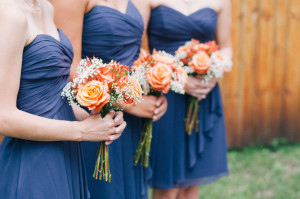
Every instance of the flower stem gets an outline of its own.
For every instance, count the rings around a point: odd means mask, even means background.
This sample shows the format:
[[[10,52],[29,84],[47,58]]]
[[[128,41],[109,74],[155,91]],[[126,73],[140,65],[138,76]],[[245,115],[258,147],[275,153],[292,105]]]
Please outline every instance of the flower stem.
[[[192,99],[189,99],[189,104],[187,114],[185,121],[185,131],[188,132],[190,121],[191,123],[191,119],[193,108],[193,106]]]
[[[194,128],[195,128],[195,131],[198,132],[198,127],[197,127],[199,122],[197,117],[198,115],[198,111],[199,107],[197,98],[189,96],[189,105],[187,113],[187,116],[185,122],[185,130],[189,136],[190,135],[191,135]]]
[[[152,136],[152,129],[153,123],[152,119],[146,119],[144,124],[143,129],[142,135],[139,142],[137,149],[134,156],[134,165],[136,166],[140,160],[141,165],[148,167],[149,165],[149,156],[151,144]]]
[[[93,176],[96,180],[102,180],[102,177],[105,181],[110,182],[111,182],[111,175],[109,165],[109,150],[108,145],[105,144],[105,142],[100,142],[99,151],[97,159]],[[99,168],[100,166],[100,170]],[[98,176],[99,174],[99,178]]]

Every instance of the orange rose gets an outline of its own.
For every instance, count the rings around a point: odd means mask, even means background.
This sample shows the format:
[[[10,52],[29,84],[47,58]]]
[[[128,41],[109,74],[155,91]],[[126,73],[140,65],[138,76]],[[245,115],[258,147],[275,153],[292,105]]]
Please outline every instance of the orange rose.
[[[160,63],[155,64],[155,66],[148,71],[146,73],[147,80],[152,87],[153,90],[158,91],[162,91],[166,94],[169,90],[170,82],[172,74],[172,70],[171,70],[170,66],[167,65],[163,63],[159,62]]]
[[[184,77],[186,80],[188,77],[188,76],[186,72],[182,66],[178,66],[176,70],[176,73],[178,77]]]
[[[103,82],[107,82],[110,87],[111,85],[111,84],[114,80],[115,79],[115,75],[113,71],[112,70],[112,66],[109,64],[99,68],[99,72],[95,78],[97,80]]]
[[[137,79],[131,76],[127,76],[127,78],[122,80],[121,80],[119,85],[121,88],[121,90],[127,91],[123,93],[124,102],[127,104],[136,104],[137,100],[141,100],[143,91],[142,90],[141,86]]]
[[[168,65],[172,68],[173,72],[176,68],[176,63],[174,58],[167,56],[159,52],[157,52],[155,51],[153,55],[153,59],[155,62],[156,63],[160,62],[161,63]]]
[[[192,60],[189,63],[190,66],[192,66],[192,69],[198,74],[205,74],[209,70],[211,63],[210,57],[205,52],[201,51],[194,55]]]
[[[171,57],[169,57],[161,53],[157,52],[156,51],[153,55],[153,57],[154,61],[163,63],[169,65],[171,65],[175,63],[175,60]]]
[[[205,51],[209,50],[210,46],[209,48],[209,45],[200,43],[201,44],[198,44],[194,46],[193,45],[193,50],[197,52],[201,51]]]
[[[187,53],[191,51],[192,50],[192,46],[190,45],[186,45],[184,46],[180,46],[176,52],[175,51],[176,55],[178,53],[184,52]]]
[[[94,80],[92,81],[91,81],[86,84],[79,87],[78,92],[76,96],[78,103],[83,106],[88,108],[90,110],[95,110],[98,112],[108,103],[110,99],[110,95],[108,93],[108,87],[104,83]]]

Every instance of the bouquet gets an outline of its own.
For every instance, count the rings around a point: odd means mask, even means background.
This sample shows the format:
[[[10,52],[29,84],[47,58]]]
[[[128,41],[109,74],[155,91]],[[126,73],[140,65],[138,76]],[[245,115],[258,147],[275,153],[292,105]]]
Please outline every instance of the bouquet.
[[[164,93],[168,93],[170,89],[176,93],[185,94],[184,88],[187,80],[187,75],[181,63],[176,61],[175,57],[163,51],[156,51],[154,50],[152,54],[147,53],[139,58],[134,64],[132,68],[133,74],[132,74],[140,83],[142,87],[144,94],[147,95],[161,96]],[[134,158],[134,163],[136,166],[140,160],[143,166],[148,167],[149,161],[149,154],[152,137],[152,125],[153,121],[149,118],[144,120],[143,130]]]
[[[129,75],[129,66],[121,65],[119,63],[112,61],[108,64],[104,64],[101,59],[94,58],[92,59],[82,59],[78,67],[77,72],[72,82],[68,83],[63,90],[62,97],[66,97],[71,104],[72,102],[79,106],[86,107],[91,111],[96,113],[100,113],[103,118],[110,110],[123,110],[123,107],[119,104],[136,104],[142,99],[142,90],[138,80]],[[111,181],[111,177],[109,165],[109,149],[103,140],[101,143],[100,141],[99,151],[96,162],[93,177],[100,180],[103,179],[109,182]]]
[[[232,61],[226,57],[218,50],[218,46],[215,41],[210,41],[205,43],[201,43],[197,40],[193,39],[187,42],[184,46],[179,47],[179,48],[176,52],[176,58],[182,62],[185,66],[185,69],[188,75],[196,76],[198,75],[204,77],[204,82],[208,82],[210,80],[214,77],[218,78],[222,78],[225,72],[231,71],[232,65]],[[190,136],[194,128],[197,133],[199,124],[198,117],[198,113],[199,107],[197,98],[189,96],[188,102],[188,106],[187,115],[185,121],[185,130]]]

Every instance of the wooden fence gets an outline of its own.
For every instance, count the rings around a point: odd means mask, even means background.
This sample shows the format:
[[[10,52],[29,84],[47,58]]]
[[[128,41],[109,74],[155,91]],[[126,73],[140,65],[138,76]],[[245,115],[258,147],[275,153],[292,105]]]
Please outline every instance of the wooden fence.
[[[300,141],[300,0],[232,0],[233,32],[232,30],[234,53],[234,68],[232,72],[228,74],[221,84],[225,110],[228,139],[228,143],[230,147],[238,147],[255,143],[268,143],[274,138],[281,137],[285,137],[290,141]]]
[[[300,0],[232,0],[233,32],[232,30],[234,53],[234,68],[232,72],[227,74],[221,83],[226,120],[229,147],[238,147],[255,143],[269,143],[273,138],[282,137],[286,137],[290,141],[300,141]]]

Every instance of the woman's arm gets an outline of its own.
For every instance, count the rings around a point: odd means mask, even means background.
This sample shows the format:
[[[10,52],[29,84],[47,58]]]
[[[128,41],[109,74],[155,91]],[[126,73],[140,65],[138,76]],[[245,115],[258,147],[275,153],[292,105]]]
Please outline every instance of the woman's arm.
[[[82,121],[86,119],[91,115],[83,109],[76,105],[77,104],[72,103],[72,107],[75,117],[77,121]]]
[[[55,22],[56,26],[64,31],[64,32],[70,39],[74,48],[74,57],[73,62],[71,68],[70,76],[70,80],[72,80],[77,70],[77,67],[81,59],[82,41],[82,37],[83,23],[85,12],[87,6],[88,0],[50,0],[53,5],[55,9]]]
[[[127,125],[124,121],[115,122],[113,119],[114,113],[108,114],[106,119],[102,119],[99,114],[91,117],[81,122],[77,122],[53,120],[44,118],[21,111],[16,106],[16,101],[19,89],[22,60],[24,46],[28,43],[29,34],[29,30],[26,18],[21,9],[13,5],[0,7],[0,25],[1,29],[6,31],[0,31],[0,45],[4,50],[0,50],[0,111],[0,135],[36,141],[61,141],[65,140],[76,141],[86,140],[93,141],[111,140],[116,139]]]
[[[218,19],[216,36],[216,40],[220,48],[220,51],[222,51],[222,53],[230,58],[232,58],[232,49],[231,30],[232,21],[231,10],[231,1],[229,0],[221,0],[221,9],[219,13]]]

